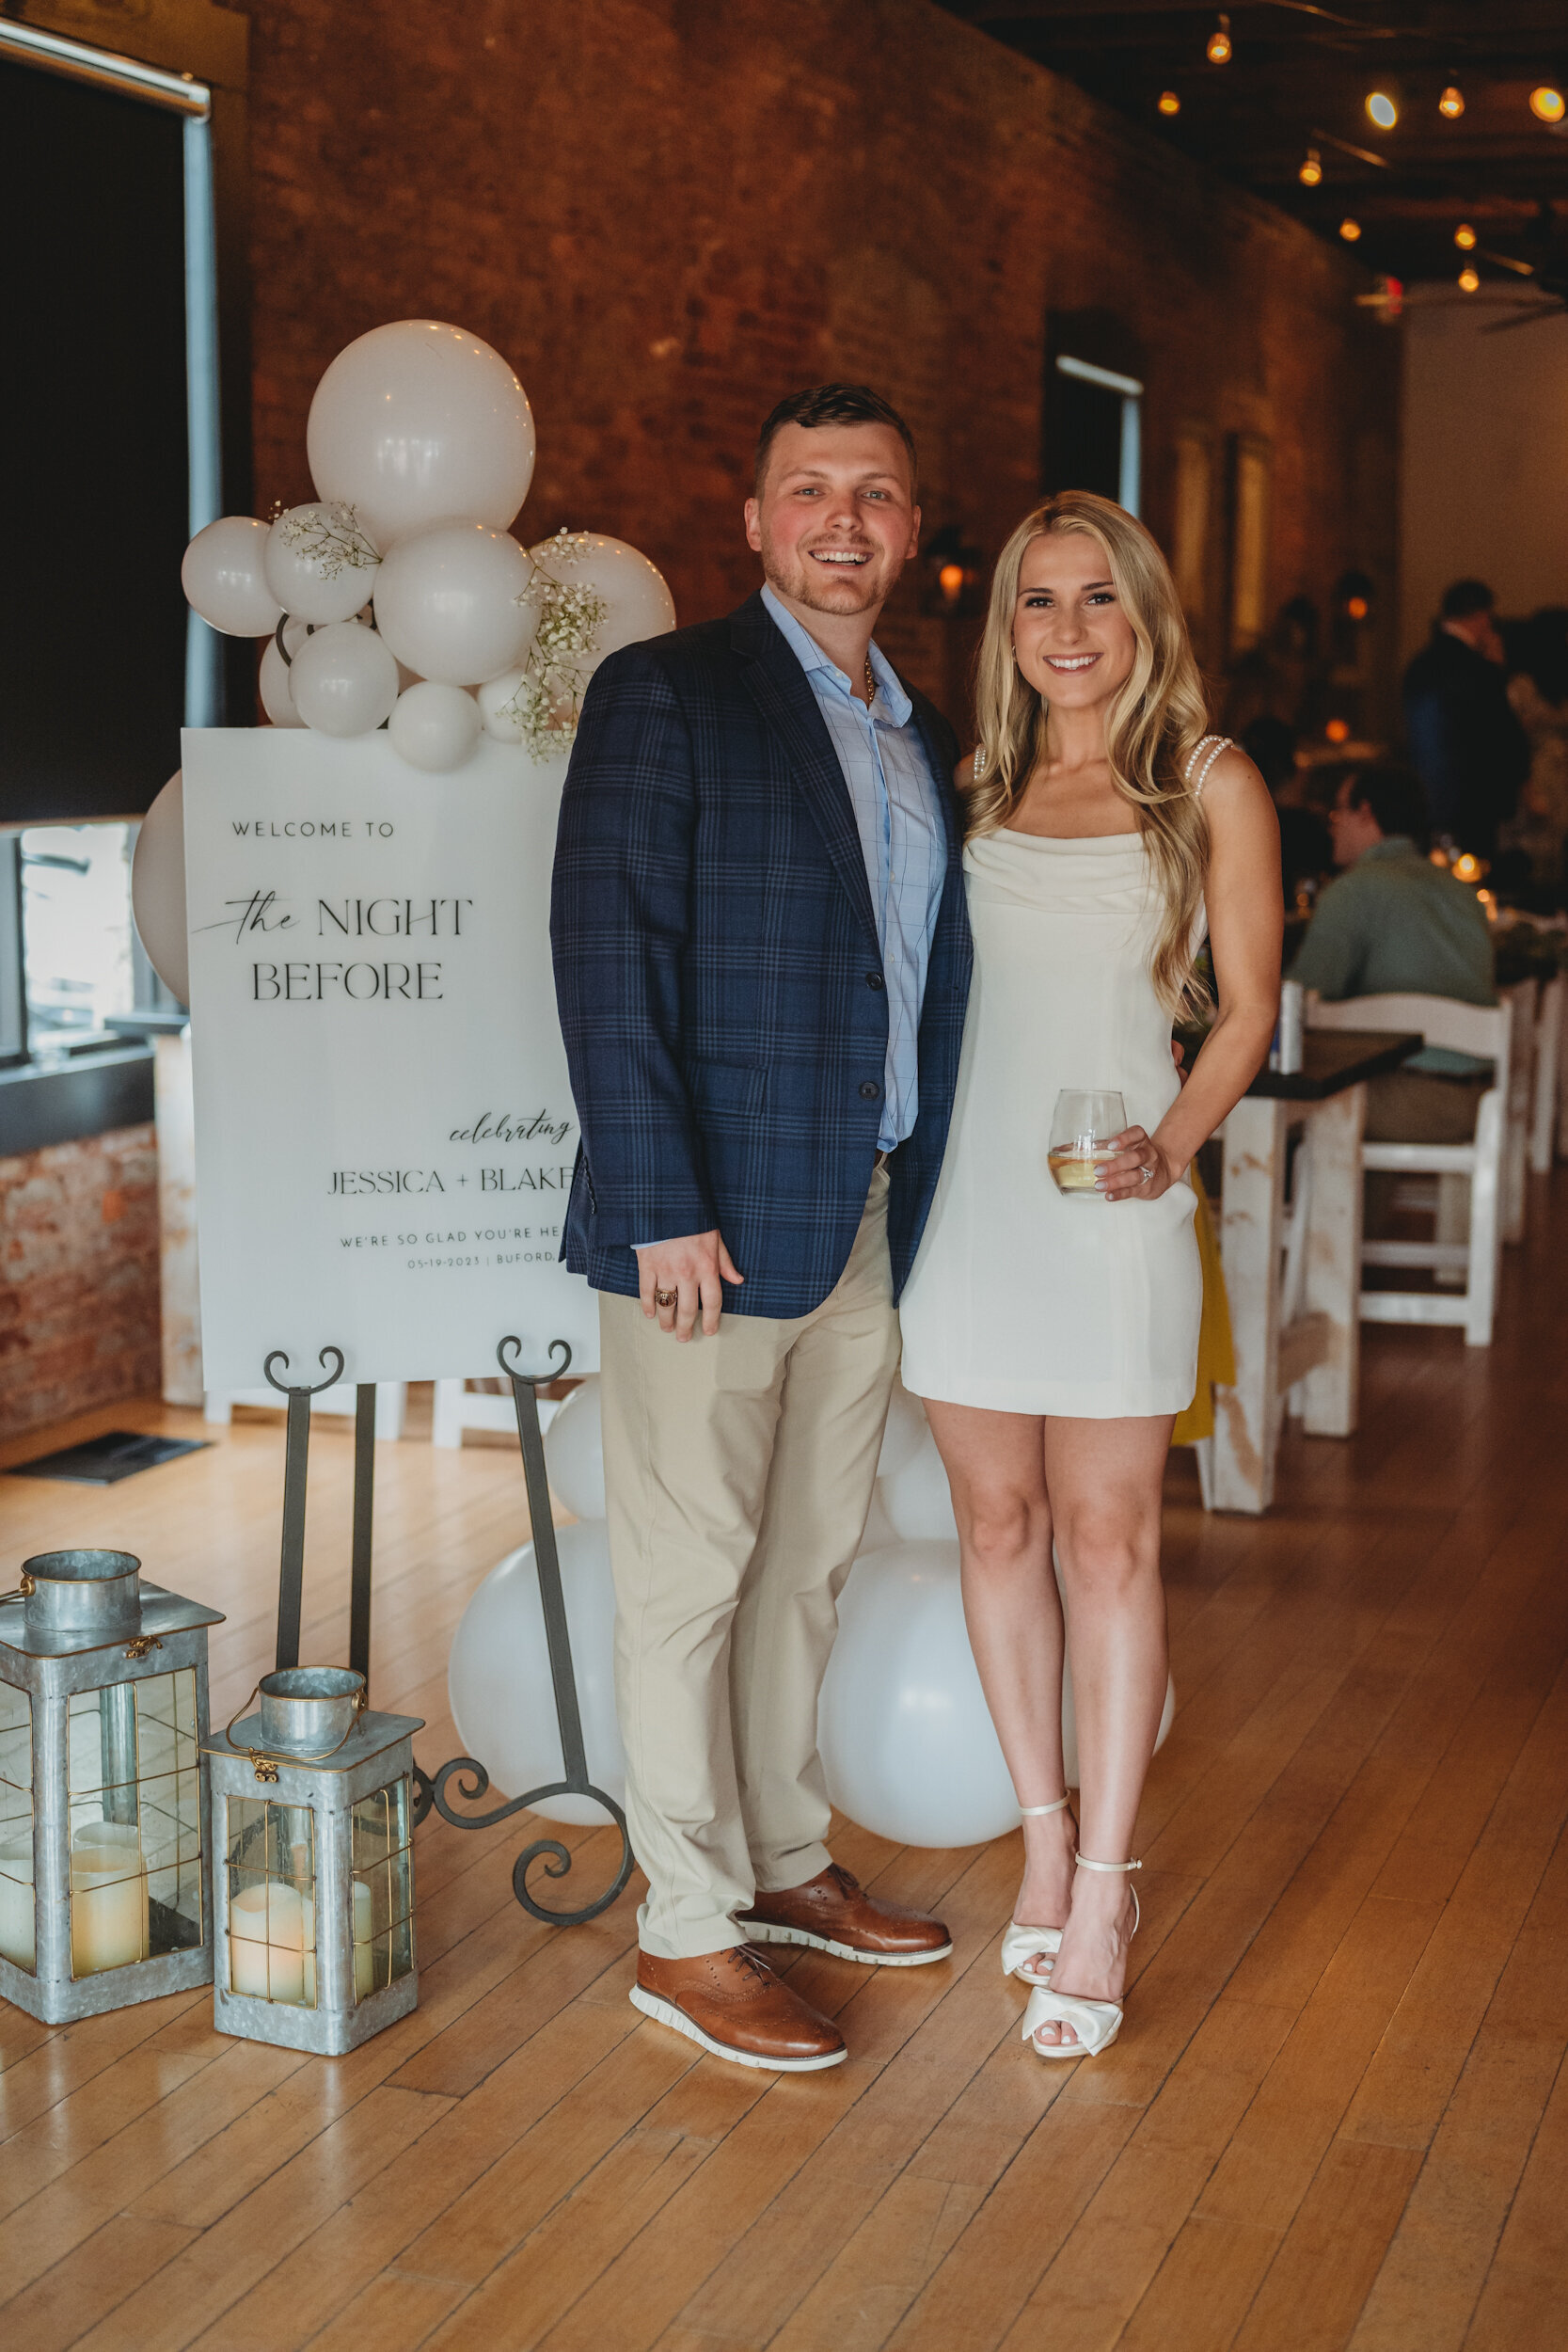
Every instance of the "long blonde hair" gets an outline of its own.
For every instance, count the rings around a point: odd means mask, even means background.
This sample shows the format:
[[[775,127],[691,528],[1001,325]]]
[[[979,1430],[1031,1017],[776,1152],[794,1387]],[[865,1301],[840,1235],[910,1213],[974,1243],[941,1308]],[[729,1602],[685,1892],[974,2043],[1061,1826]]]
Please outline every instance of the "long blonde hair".
[[[1193,955],[1209,855],[1209,832],[1199,803],[1185,783],[1185,769],[1208,724],[1205,696],[1172,578],[1157,544],[1145,527],[1114,501],[1086,491],[1064,491],[1038,505],[1013,532],[996,564],[976,673],[977,745],[974,781],[964,788],[966,833],[974,838],[1006,824],[1044,751],[1048,705],[1022,675],[1013,654],[1013,626],[1022,561],[1027,548],[1040,535],[1079,534],[1098,542],[1137,644],[1132,668],[1106,715],[1106,748],[1116,788],[1135,811],[1164,912],[1149,965],[1155,992],[1173,1017],[1194,1003]]]

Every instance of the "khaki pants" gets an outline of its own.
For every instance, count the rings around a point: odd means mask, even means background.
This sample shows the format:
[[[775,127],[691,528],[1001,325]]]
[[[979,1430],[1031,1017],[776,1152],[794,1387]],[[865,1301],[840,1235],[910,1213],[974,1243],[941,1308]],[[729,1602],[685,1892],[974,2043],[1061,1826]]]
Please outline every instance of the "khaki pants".
[[[888,1177],[878,1169],[850,1258],[832,1294],[811,1314],[793,1320],[723,1315],[718,1334],[681,1344],[642,1314],[639,1300],[601,1294],[602,1405],[610,1557],[617,1598],[615,1691],[627,1767],[626,1812],[634,1851],[651,1888],[639,1921],[641,1947],[662,1958],[694,1957],[736,1943],[734,1916],[764,1890],[798,1885],[827,1867],[830,1807],[816,1747],[816,1698],[837,1625],[837,1597],[864,1531],[899,1345],[886,1233]]]

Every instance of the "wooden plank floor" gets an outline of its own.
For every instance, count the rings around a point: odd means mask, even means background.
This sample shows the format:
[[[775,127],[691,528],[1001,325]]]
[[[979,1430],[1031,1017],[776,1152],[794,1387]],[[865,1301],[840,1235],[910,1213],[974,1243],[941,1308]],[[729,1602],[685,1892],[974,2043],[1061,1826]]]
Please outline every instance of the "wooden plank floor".
[[[1049,2070],[1018,2039],[1022,1991],[996,1965],[1020,1862],[1015,1839],[970,1851],[897,1851],[845,1824],[837,1853],[887,1894],[942,1908],[957,1943],[950,1963],[880,1974],[802,1954],[795,1980],[845,2022],[851,2060],[821,2077],[774,2078],[713,2063],[629,2008],[636,1886],[605,1917],[567,1933],[536,1927],[509,1899],[517,1832],[420,1831],[420,2008],[350,2058],[318,2061],[215,2036],[209,1994],[173,1998],[53,2031],[0,2006],[0,2333],[8,2352],[451,2348],[449,2352],[716,2352],[768,2344],[786,2352],[1560,2352],[1568,2263],[1568,1662],[1566,1171],[1536,1185],[1529,1244],[1510,1253],[1497,1345],[1467,1353],[1454,1331],[1369,1331],[1363,1430],[1354,1442],[1288,1439],[1278,1509],[1264,1521],[1204,1518],[1185,1460],[1171,1469],[1166,1563],[1180,1713],[1150,1777],[1142,1833],[1144,1914],[1123,2039],[1102,2060]],[[281,1424],[253,1418],[219,1434],[150,1401],[9,1445],[0,1460],[108,1424],[217,1435],[214,1449],[103,1491],[0,1481],[1,1584],[30,1549],[107,1542],[140,1552],[150,1577],[229,1610],[214,1643],[214,1715],[223,1721],[268,1662],[276,1589]],[[519,1465],[503,1447],[443,1454],[413,1440],[379,1449],[375,1697],[431,1719],[421,1756],[451,1754],[444,1655],[454,1620],[481,1575],[526,1532]],[[317,1426],[304,1655],[340,1657],[345,1645],[349,1438]],[[578,1883],[609,1875],[609,1840],[575,1832]]]

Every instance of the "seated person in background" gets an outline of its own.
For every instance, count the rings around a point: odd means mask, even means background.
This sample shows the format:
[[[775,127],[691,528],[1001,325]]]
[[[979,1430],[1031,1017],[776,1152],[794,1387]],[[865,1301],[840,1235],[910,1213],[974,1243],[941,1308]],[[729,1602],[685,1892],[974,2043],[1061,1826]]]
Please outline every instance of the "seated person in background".
[[[1289,977],[1331,1001],[1378,993],[1418,993],[1487,1006],[1495,1004],[1492,938],[1476,894],[1424,854],[1425,822],[1422,790],[1413,773],[1392,762],[1379,762],[1346,773],[1330,817],[1336,865],[1346,869],[1324,888]],[[1366,1133],[1370,1141],[1463,1142],[1472,1139],[1481,1094],[1490,1082],[1492,1064],[1447,1049],[1427,1047],[1399,1071],[1370,1081]],[[1380,1193],[1392,1180],[1369,1180],[1369,1232],[1385,1222]]]
[[[1241,735],[1241,745],[1262,774],[1274,802],[1279,827],[1284,897],[1287,914],[1295,903],[1301,882],[1316,882],[1334,862],[1329,832],[1319,811],[1306,804],[1306,782],[1296,759],[1297,731],[1286,722],[1270,714],[1254,719]]]

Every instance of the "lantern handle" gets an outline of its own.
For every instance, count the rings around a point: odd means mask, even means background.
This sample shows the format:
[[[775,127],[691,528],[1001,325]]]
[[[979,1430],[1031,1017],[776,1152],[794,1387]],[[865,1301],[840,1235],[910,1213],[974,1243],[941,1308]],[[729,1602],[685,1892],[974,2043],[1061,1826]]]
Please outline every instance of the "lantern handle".
[[[210,1755],[243,1755],[251,1762],[257,1782],[277,1783],[281,1764],[313,1764],[327,1760],[343,1747],[358,1726],[359,1718],[368,1704],[368,1691],[362,1686],[355,1695],[353,1716],[342,1737],[326,1750],[309,1754],[293,1750],[277,1755],[258,1746],[239,1748],[231,1740],[232,1730],[260,1691],[260,1678],[230,1719],[223,1735],[223,1745],[204,1747],[201,1752]]]

